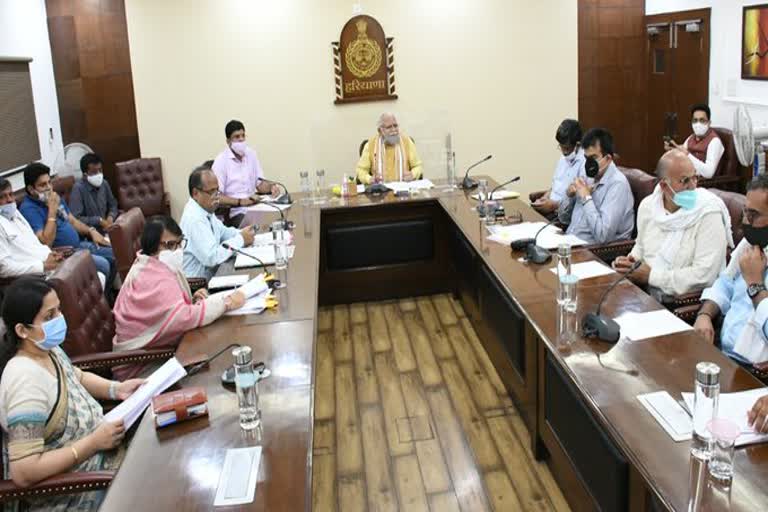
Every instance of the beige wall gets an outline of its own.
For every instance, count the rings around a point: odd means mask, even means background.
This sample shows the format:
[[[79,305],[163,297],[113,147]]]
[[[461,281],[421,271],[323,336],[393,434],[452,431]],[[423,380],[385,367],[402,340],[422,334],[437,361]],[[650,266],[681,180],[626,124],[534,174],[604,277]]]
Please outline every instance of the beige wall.
[[[517,174],[524,176],[517,190],[527,192],[547,186],[557,154],[553,135],[562,117],[577,115],[577,0],[371,0],[363,2],[364,12],[377,18],[394,41],[398,101],[335,106],[330,42],[337,41],[343,24],[352,16],[352,1],[316,0],[126,0],[126,6],[141,150],[144,156],[161,156],[176,217],[187,198],[186,179],[192,167],[224,149],[224,124],[233,117],[245,122],[249,143],[256,149],[268,177],[285,181],[290,189],[298,188],[298,171],[325,168],[328,183],[338,182],[343,172],[354,172],[359,142],[374,133],[376,117],[383,109],[397,112],[401,126],[415,138],[426,162],[426,176],[445,177],[442,150],[445,134],[451,131],[460,169],[491,152],[495,157],[482,170],[498,179]]]

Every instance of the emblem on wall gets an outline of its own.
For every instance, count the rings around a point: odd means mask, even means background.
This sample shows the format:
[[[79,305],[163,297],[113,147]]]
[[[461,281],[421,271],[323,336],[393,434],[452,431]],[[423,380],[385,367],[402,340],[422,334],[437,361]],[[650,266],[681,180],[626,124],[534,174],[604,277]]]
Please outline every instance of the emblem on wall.
[[[352,18],[344,25],[338,42],[332,43],[335,80],[335,104],[355,102],[387,100],[397,99],[395,88],[393,38],[387,38],[380,24],[372,16],[360,15]]]

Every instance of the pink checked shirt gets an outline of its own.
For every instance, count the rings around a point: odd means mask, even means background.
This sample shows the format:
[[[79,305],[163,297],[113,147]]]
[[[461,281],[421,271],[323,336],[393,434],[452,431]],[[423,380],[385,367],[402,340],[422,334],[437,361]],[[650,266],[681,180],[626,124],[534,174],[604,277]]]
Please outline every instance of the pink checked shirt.
[[[226,196],[239,199],[250,197],[255,191],[258,184],[263,178],[263,171],[255,151],[248,147],[242,160],[238,161],[231,149],[227,147],[215,160],[212,168],[218,179],[221,193]],[[233,216],[245,212],[246,208],[234,208],[230,211]]]

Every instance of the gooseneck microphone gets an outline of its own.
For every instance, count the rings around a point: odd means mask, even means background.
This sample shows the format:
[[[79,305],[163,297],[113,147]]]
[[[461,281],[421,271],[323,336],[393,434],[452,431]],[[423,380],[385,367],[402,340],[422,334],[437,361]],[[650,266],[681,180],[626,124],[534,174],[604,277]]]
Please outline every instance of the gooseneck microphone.
[[[520,251],[524,250],[526,253],[525,260],[537,264],[543,264],[547,262],[551,259],[551,255],[549,251],[537,245],[538,236],[548,227],[558,221],[554,218],[537,231],[534,238],[527,238],[518,240],[511,242],[510,246],[513,250]]]
[[[285,215],[283,209],[279,207],[275,204],[268,202],[262,202],[258,204],[262,204],[275,209],[280,213],[282,225],[283,225],[283,229],[290,231],[295,227],[294,222],[286,220]]]
[[[582,328],[584,337],[596,337],[609,343],[615,343],[619,340],[620,334],[620,327],[613,319],[600,315],[601,308],[608,294],[619,284],[625,280],[642,265],[642,261],[636,261],[629,270],[613,283],[609,287],[602,295],[597,307],[596,313],[590,313],[584,316]]]
[[[268,180],[264,179],[263,181],[277,185],[283,189],[284,193],[280,196],[273,202],[276,204],[281,204],[285,205],[292,204],[292,199],[289,193],[287,187],[283,183],[272,180]]]
[[[500,189],[509,184],[516,182],[520,180],[520,176],[517,176],[499,185],[493,189],[486,199],[487,202],[485,207],[481,204],[478,205],[476,209],[477,213],[481,216],[490,216],[494,217],[499,215],[499,211],[503,217],[504,207],[493,200],[493,194]]]
[[[461,188],[465,190],[476,188],[478,185],[477,181],[469,177],[469,173],[472,169],[481,164],[491,159],[493,155],[488,155],[479,161],[469,166],[462,181]]]
[[[256,256],[244,251],[234,247],[230,243],[224,242],[220,244],[224,248],[241,255],[245,256],[254,260],[259,263],[259,265],[266,269],[267,264],[262,260]]]

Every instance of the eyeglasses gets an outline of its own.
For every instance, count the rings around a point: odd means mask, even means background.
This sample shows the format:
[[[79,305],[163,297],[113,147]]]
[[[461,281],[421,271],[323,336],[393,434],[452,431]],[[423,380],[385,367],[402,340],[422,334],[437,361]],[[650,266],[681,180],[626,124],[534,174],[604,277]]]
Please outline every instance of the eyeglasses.
[[[743,216],[747,223],[751,225],[758,219],[762,217],[768,216],[768,214],[762,213],[756,210],[745,207],[742,212]]]
[[[667,179],[667,181],[670,185],[674,183],[677,183],[686,187],[692,183],[697,182],[698,176],[694,174],[694,175],[684,177],[678,180]]]
[[[568,154],[572,153],[576,148],[576,145],[567,145],[557,144],[556,146],[558,151]]]
[[[214,198],[220,196],[221,193],[219,189],[207,190],[201,189],[203,188],[198,188],[199,191]]]
[[[162,242],[159,243],[159,247],[162,249],[165,249],[173,251],[179,248],[184,249],[186,248],[188,241],[184,236],[181,239]]]

